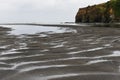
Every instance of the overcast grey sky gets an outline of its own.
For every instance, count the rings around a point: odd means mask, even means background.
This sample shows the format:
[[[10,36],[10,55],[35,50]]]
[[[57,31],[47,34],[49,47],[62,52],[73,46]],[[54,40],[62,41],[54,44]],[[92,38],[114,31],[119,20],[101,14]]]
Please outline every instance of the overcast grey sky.
[[[72,21],[73,23],[74,19],[74,18],[77,12],[80,7],[84,7],[90,5],[102,3],[110,0],[0,0],[0,22],[64,22],[68,21],[66,22]]]

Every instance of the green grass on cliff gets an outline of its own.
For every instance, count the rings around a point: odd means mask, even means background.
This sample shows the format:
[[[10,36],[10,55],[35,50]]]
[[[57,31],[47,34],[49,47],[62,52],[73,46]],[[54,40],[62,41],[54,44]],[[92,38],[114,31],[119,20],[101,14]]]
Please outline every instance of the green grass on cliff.
[[[120,17],[120,0],[110,0],[110,2],[112,6],[115,13],[116,18],[117,17]]]

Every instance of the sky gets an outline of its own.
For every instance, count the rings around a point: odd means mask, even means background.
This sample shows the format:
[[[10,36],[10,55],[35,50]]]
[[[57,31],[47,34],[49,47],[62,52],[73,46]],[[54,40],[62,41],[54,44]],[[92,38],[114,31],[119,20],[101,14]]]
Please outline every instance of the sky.
[[[0,0],[0,23],[15,22],[39,22],[43,23],[52,22],[74,22],[75,16],[79,8],[85,7],[89,5],[92,5],[102,3],[110,0]]]

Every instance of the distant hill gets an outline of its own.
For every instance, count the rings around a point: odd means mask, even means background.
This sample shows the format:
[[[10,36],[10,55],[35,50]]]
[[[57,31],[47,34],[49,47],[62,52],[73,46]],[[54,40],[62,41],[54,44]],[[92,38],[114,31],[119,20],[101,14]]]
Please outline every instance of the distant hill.
[[[77,23],[82,22],[87,23],[100,22],[105,23],[116,22],[120,22],[120,0],[111,0],[105,3],[100,4],[86,7],[85,8],[81,8],[79,9],[75,18],[75,22]]]

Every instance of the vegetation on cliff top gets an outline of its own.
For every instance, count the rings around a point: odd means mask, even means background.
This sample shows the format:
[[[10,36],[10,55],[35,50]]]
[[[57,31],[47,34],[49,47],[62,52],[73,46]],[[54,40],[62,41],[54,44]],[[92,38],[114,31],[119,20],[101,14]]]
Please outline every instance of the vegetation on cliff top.
[[[120,0],[111,0],[110,3],[111,4],[113,9],[115,13],[115,16],[118,17],[120,16]]]

